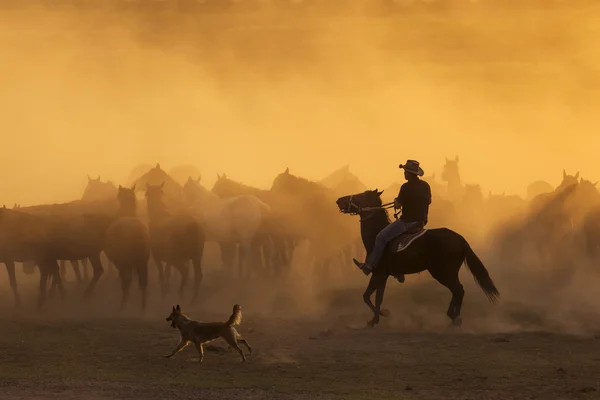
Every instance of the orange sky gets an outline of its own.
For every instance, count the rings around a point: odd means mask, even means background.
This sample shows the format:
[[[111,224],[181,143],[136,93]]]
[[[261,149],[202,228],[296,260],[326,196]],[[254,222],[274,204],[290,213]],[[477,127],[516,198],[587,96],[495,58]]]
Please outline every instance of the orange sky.
[[[159,161],[165,169],[192,162],[203,171],[203,182],[210,187],[218,172],[256,186],[268,187],[275,175],[288,167],[293,173],[317,180],[346,163],[369,185],[383,187],[402,177],[396,166],[408,158],[419,158],[427,174],[440,172],[445,157],[460,155],[462,173],[466,182],[483,184],[484,190],[524,193],[527,183],[540,178],[557,185],[563,170],[600,180],[596,159],[600,138],[595,110],[600,103],[600,68],[592,15],[520,14],[509,19],[491,13],[399,16],[392,18],[354,17],[322,18],[273,12],[245,17],[176,17],[150,14],[139,16],[66,11],[0,11],[0,98],[2,143],[0,204],[64,201],[80,197],[88,174],[123,182],[135,164]]]

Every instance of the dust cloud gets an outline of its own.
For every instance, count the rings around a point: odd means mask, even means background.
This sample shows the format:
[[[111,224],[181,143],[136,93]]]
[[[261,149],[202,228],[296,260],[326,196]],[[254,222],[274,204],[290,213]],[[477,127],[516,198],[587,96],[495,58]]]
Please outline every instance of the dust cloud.
[[[167,6],[128,7],[99,2],[86,6],[14,6],[0,11],[0,74],[3,144],[6,151],[0,162],[3,189],[0,202],[28,204],[67,201],[80,196],[88,174],[121,183],[136,164],[148,162],[170,167],[187,162],[199,166],[208,184],[223,172],[250,185],[269,188],[274,176],[288,166],[297,175],[316,180],[347,162],[369,186],[385,187],[399,178],[397,164],[407,158],[418,158],[428,173],[439,172],[445,156],[460,155],[464,181],[482,184],[484,191],[523,193],[527,184],[540,178],[558,185],[562,168],[595,177],[596,117],[599,59],[595,49],[594,10],[578,13],[572,10],[489,10],[484,6],[428,12],[384,12],[359,2],[336,11],[298,11],[272,6],[253,12],[178,12]]]
[[[502,9],[480,6],[384,13],[381,9],[360,3],[333,12],[325,7],[298,11],[266,5],[258,11],[179,12],[171,6],[117,6],[115,1],[85,6],[45,5],[0,8],[0,100],[3,155],[0,159],[1,203],[26,205],[68,201],[80,198],[89,175],[124,184],[135,165],[160,162],[165,171],[180,164],[195,164],[202,172],[202,184],[210,188],[218,172],[253,186],[269,189],[274,177],[288,166],[294,174],[316,181],[346,163],[369,187],[385,188],[401,179],[397,164],[413,157],[420,161],[428,175],[441,172],[445,157],[459,155],[463,182],[480,184],[484,192],[524,194],[528,183],[542,179],[557,187],[563,168],[592,180],[600,175],[597,162],[600,57],[597,52],[599,10],[577,11],[564,6],[545,9]],[[565,322],[572,310],[593,299],[579,297],[581,285],[590,284],[585,275],[574,277],[566,299],[536,302],[543,295],[527,286],[534,278],[521,279],[524,287],[513,285],[516,276],[499,272],[507,268],[487,247],[492,273],[498,275],[499,289],[515,300],[502,307],[494,323],[481,322],[488,329],[524,328],[526,320],[542,318],[534,328],[551,326],[555,318]],[[337,289],[352,290],[352,301],[343,302],[344,296],[313,299],[314,283],[299,279],[276,291],[262,286],[250,288],[244,299],[270,314],[278,306],[309,314],[343,303],[349,314],[365,308],[357,288],[365,286],[363,275],[342,281]],[[446,309],[448,292],[428,277],[422,276],[411,290],[391,288],[386,296],[399,314],[416,298],[440,298],[423,307],[421,320],[403,321],[408,326],[423,327],[427,315]],[[469,281],[465,306],[484,320],[489,309],[478,289]],[[576,331],[591,317],[585,316],[579,325],[560,328]],[[528,270],[526,264],[512,264],[510,271]],[[527,302],[531,315],[524,316],[519,302]],[[235,294],[215,294],[211,304],[222,304],[218,299]],[[302,271],[302,260],[293,269]],[[256,297],[257,290],[270,295]]]

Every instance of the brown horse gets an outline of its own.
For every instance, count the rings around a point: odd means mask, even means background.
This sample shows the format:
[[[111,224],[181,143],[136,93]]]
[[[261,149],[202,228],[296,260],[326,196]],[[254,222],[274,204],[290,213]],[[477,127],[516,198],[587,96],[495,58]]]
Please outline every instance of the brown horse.
[[[14,262],[35,262],[40,270],[40,291],[38,304],[39,308],[45,304],[47,282],[51,276],[64,297],[65,292],[59,272],[57,260],[67,260],[89,258],[94,268],[94,276],[85,291],[86,297],[91,294],[103,271],[100,259],[100,253],[102,249],[104,231],[107,225],[98,222],[107,220],[106,216],[99,214],[65,215],[31,214],[20,211],[3,209],[0,218],[0,238],[1,245],[0,258],[7,266],[16,301],[18,301],[18,296],[16,292],[16,283],[13,279]]]
[[[82,202],[100,205],[108,200],[113,200],[117,195],[117,187],[110,181],[102,182],[100,176],[96,178],[91,178],[88,174],[88,182],[81,199]],[[80,260],[69,260],[75,274],[76,282],[81,283],[89,281],[88,272],[88,259],[86,258]],[[66,277],[66,260],[59,260],[61,275],[63,279]],[[109,271],[112,266],[110,262],[108,263]],[[83,272],[83,274],[81,273],[80,266],[80,262]]]
[[[322,272],[329,271],[333,260],[345,260],[342,256],[347,248],[356,242],[356,235],[352,232],[350,223],[329,206],[336,198],[333,191],[315,182],[294,175],[287,169],[274,179],[271,191],[286,199],[287,209],[287,221],[305,237],[309,240],[311,253],[315,266]]]
[[[191,259],[194,272],[194,278],[193,301],[197,298],[202,278],[202,272],[201,263],[204,250],[205,236],[202,226],[193,216],[185,213],[171,214],[163,201],[163,190],[164,184],[158,185],[146,184],[146,191],[147,205],[149,220],[149,229],[152,258],[157,266],[163,297],[169,288],[164,274],[163,263],[173,265],[181,274],[181,282],[178,295],[183,296],[184,290],[189,272],[186,262]]]
[[[53,216],[57,218],[74,221],[79,220],[80,226],[85,215],[91,216],[97,214],[95,218],[87,218],[88,223],[98,224],[100,220],[104,221],[96,228],[106,229],[111,221],[110,220],[116,213],[118,209],[118,203],[116,197],[92,201],[77,200],[65,203],[36,205],[35,206],[21,207],[19,211],[29,214],[47,217]],[[93,254],[93,260],[86,255],[81,256],[81,258],[58,258],[59,262],[66,261],[70,261],[79,277],[78,282],[83,282],[79,269],[79,261],[81,261],[85,268],[87,259],[91,262],[94,276],[87,286],[86,295],[89,296],[100,277],[104,272],[100,256]]]
[[[462,322],[460,315],[464,293],[458,274],[462,264],[466,263],[478,284],[492,303],[496,302],[499,293],[486,268],[471,248],[469,244],[461,235],[447,228],[426,230],[408,246],[400,251],[393,249],[391,243],[380,263],[373,271],[368,287],[363,296],[365,302],[375,315],[368,325],[373,326],[379,322],[379,316],[388,314],[381,307],[387,280],[390,275],[394,276],[418,273],[426,270],[439,282],[451,291],[452,297],[447,313],[453,324],[459,326]],[[380,231],[391,223],[386,210],[382,207],[381,192],[376,190],[339,198],[336,203],[342,213],[360,215],[361,233],[367,253],[371,252],[375,244],[375,238]],[[371,304],[371,296],[376,291],[376,305]]]
[[[121,309],[124,308],[129,296],[129,291],[133,275],[137,276],[142,300],[142,309],[146,308],[146,289],[148,281],[148,264],[150,256],[150,239],[148,229],[136,216],[136,205],[135,185],[130,189],[119,186],[117,196],[120,206],[119,214],[115,222],[110,225],[106,232],[105,238],[104,251],[110,261],[113,262],[118,271],[121,280],[122,294]]]

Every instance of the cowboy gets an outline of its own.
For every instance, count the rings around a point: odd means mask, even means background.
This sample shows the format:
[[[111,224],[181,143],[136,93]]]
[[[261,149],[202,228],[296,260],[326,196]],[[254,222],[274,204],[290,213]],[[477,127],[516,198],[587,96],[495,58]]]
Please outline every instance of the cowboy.
[[[367,259],[364,264],[353,258],[354,263],[367,275],[377,266],[381,259],[388,243],[395,238],[411,230],[424,227],[427,223],[429,206],[431,203],[431,192],[429,184],[418,177],[424,176],[424,171],[420,167],[419,162],[412,160],[408,160],[405,165],[400,164],[399,168],[404,169],[404,177],[408,181],[401,186],[398,196],[394,201],[394,207],[397,209],[402,209],[401,217],[386,227],[377,235],[375,245],[371,253],[367,255]],[[396,277],[402,284],[405,280],[404,275],[400,275]]]

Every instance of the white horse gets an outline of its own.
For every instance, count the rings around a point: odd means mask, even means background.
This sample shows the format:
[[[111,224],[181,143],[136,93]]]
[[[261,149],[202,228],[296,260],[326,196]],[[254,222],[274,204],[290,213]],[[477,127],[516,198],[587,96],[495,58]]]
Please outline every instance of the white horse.
[[[272,210],[268,205],[252,195],[242,195],[223,199],[200,185],[200,177],[193,179],[189,177],[183,188],[183,193],[185,201],[199,212],[199,216],[202,221],[206,236],[206,240],[218,243],[221,247],[223,263],[231,269],[236,244],[239,244],[239,277],[249,277],[251,272],[248,266],[248,256],[256,267],[260,262],[262,241],[264,238],[262,229],[266,220],[272,216]]]

